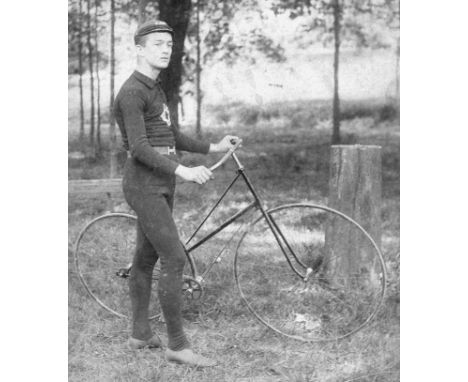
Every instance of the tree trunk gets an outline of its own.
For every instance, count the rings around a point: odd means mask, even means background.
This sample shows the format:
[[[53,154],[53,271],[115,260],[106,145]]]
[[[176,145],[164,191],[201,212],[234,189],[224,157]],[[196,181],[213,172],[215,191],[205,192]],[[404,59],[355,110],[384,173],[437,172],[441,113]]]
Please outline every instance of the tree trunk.
[[[94,87],[93,64],[93,49],[91,41],[91,4],[90,0],[87,0],[87,37],[88,57],[90,77],[90,143],[92,148],[94,148],[95,123],[95,112]]]
[[[115,120],[113,112],[113,108],[115,88],[115,0],[110,0],[110,18],[111,22],[110,33],[110,100],[109,113],[110,125],[109,130],[111,147],[110,168],[110,178],[116,178],[117,168],[116,141]]]
[[[99,70],[99,54],[98,31],[98,25],[99,27],[98,18],[98,4],[96,0],[95,1],[95,12],[94,16],[95,30],[95,41],[96,69],[97,91],[96,98],[97,106],[97,111],[96,138],[97,138],[95,154],[97,156],[101,156],[102,152],[101,129],[101,118],[100,97],[101,83],[100,79]]]
[[[83,142],[85,133],[84,128],[84,116],[83,93],[83,60],[82,31],[82,16],[83,18],[82,0],[79,0],[79,15],[78,24],[79,22],[78,29],[78,53],[79,75],[79,82],[80,104],[80,121],[79,138],[81,142]]]
[[[381,241],[381,146],[362,146],[358,145],[350,146],[339,145],[331,148],[330,178],[329,185],[329,206],[347,215],[356,221],[369,233],[379,246]],[[376,257],[371,257],[373,249],[362,233],[354,228],[350,223],[340,218],[334,218],[327,222],[325,241],[325,268],[330,276],[344,281],[344,276],[361,273],[364,267],[369,266],[366,270],[372,275],[375,269],[370,260]],[[346,278],[351,282],[352,278]],[[376,275],[375,280],[379,280]]]
[[[178,105],[180,101],[179,89],[182,81],[182,72],[183,68],[182,61],[184,50],[184,43],[190,18],[191,8],[191,0],[159,0],[159,18],[169,24],[174,30],[174,46],[170,66],[160,74],[163,89],[166,94],[171,115],[171,119],[175,127],[178,128]]]
[[[400,96],[400,39],[399,35],[397,40],[396,55],[396,90],[395,88],[396,94],[396,99],[399,100]]]
[[[396,99],[399,100],[400,96],[400,32],[398,31],[397,43],[396,52]],[[398,18],[399,20],[400,10],[400,1],[398,1],[398,8],[397,12]]]
[[[144,22],[146,21],[145,10],[149,0],[139,0],[138,5],[138,25],[140,25]]]
[[[340,135],[340,111],[339,88],[339,55],[340,43],[341,5],[339,0],[334,0],[333,3],[334,31],[334,44],[335,48],[334,53],[334,84],[333,107],[333,123],[332,144],[337,144],[341,142]]]
[[[200,58],[201,60],[200,43],[200,0],[198,0],[196,8],[196,21],[197,25],[196,40],[196,50],[197,54],[196,63],[196,90],[197,104],[196,127],[196,134],[198,138],[202,138],[201,123],[201,106],[202,102],[201,85],[201,65]]]

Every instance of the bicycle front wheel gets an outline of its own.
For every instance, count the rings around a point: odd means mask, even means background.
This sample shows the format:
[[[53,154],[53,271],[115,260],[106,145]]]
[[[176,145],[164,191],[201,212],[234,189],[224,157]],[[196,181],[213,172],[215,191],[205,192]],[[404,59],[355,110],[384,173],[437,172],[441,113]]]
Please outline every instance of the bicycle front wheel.
[[[347,337],[366,326],[374,317],[384,298],[386,279],[385,265],[379,248],[367,232],[357,223],[346,215],[327,207],[311,204],[291,204],[278,207],[267,211],[273,230],[264,215],[252,222],[241,238],[237,247],[234,263],[234,270],[236,283],[242,299],[253,314],[260,322],[281,335],[308,342],[333,341]],[[335,244],[337,235],[347,235],[346,249]],[[352,263],[358,257],[366,262]]]

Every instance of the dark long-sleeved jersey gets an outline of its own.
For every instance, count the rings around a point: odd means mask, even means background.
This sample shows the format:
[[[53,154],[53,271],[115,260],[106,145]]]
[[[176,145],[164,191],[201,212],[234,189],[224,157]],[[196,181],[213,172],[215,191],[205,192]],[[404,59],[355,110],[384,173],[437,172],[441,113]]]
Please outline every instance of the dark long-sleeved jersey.
[[[151,168],[161,170],[167,173],[173,173],[179,164],[152,149],[152,146],[174,146],[179,150],[203,153],[209,152],[209,143],[193,139],[181,133],[172,125],[165,95],[160,85],[160,81],[152,79],[135,70],[122,86],[115,99],[113,112],[121,133],[124,148],[129,151],[133,157]]]

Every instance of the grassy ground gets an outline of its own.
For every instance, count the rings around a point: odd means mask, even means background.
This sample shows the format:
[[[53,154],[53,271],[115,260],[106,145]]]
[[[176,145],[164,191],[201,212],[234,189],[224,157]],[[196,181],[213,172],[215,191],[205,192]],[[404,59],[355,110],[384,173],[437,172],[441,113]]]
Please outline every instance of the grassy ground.
[[[385,304],[372,324],[348,339],[336,343],[308,344],[282,338],[265,329],[253,319],[241,302],[232,277],[232,250],[210,277],[205,298],[197,304],[186,308],[184,314],[188,334],[196,350],[219,359],[220,365],[212,369],[198,370],[166,363],[160,350],[133,352],[125,348],[129,325],[126,320],[115,318],[101,309],[88,297],[75,272],[72,255],[73,242],[84,223],[109,209],[109,202],[100,198],[87,199],[74,197],[69,201],[69,381],[387,381],[399,381],[399,126],[391,108],[386,109],[382,104],[357,105],[349,104],[347,119],[343,120],[343,139],[345,143],[380,144],[383,151],[383,234],[382,247],[389,272],[389,288]],[[257,113],[237,104],[236,113],[226,113],[225,109],[215,108],[209,110],[213,127],[205,132],[208,138],[220,137],[223,133],[232,132],[244,137],[244,147],[239,155],[256,187],[271,206],[296,201],[327,202],[330,123],[327,110],[317,114],[304,105],[272,105]],[[216,181],[204,186],[184,185],[179,186],[175,215],[184,237],[188,233],[187,222],[193,222],[210,201],[215,200],[232,174],[232,165],[227,165],[216,174]],[[106,158],[98,160],[76,154],[82,149],[71,128],[69,147],[69,178],[107,177],[108,169]],[[237,186],[219,213],[224,216],[243,203],[245,191]],[[212,163],[215,158],[186,153],[182,159],[185,163]],[[155,320],[152,327],[165,338],[164,324]],[[127,210],[125,203],[119,199],[112,201],[116,210]],[[204,251],[209,254],[215,249],[210,247]],[[310,114],[319,115],[312,120]]]

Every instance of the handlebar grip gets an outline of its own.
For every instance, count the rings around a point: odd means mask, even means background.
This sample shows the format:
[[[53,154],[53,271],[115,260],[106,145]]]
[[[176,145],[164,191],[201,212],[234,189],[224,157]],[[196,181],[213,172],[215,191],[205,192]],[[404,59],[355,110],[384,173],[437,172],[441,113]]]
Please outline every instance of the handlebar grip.
[[[210,167],[209,166],[210,171],[213,171],[223,164],[234,152],[242,143],[242,139],[240,139],[236,141],[235,139],[231,139],[231,142],[234,146],[226,152],[226,154],[216,163]],[[233,144],[232,142],[233,140],[234,142]]]

